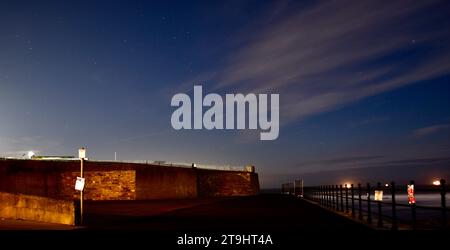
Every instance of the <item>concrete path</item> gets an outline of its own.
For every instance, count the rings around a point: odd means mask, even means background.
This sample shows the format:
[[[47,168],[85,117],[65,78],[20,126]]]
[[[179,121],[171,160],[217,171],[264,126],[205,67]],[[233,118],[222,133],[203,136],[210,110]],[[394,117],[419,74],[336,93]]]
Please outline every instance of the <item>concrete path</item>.
[[[102,229],[138,229],[159,231],[163,230],[174,231],[232,231],[253,232],[257,231],[278,232],[303,230],[310,231],[371,230],[366,227],[300,199],[276,194],[278,195],[262,195],[250,197],[241,197],[218,199],[172,201],[162,202],[135,202],[132,206],[128,207],[124,204],[112,202],[108,205],[91,208],[92,213],[87,216],[87,228]]]
[[[297,198],[275,194],[269,194],[249,197],[220,198],[147,201],[116,201],[86,202],[85,226],[81,227],[74,227],[55,224],[24,221],[0,220],[0,229],[13,230],[66,230],[75,229],[76,231],[88,229],[98,230],[131,230],[170,231],[222,232],[227,231],[235,233],[242,232],[272,232],[317,231],[336,231],[349,230],[353,231],[370,230],[369,228],[328,211],[310,203]]]
[[[50,223],[20,220],[4,219],[3,219],[4,218],[0,219],[0,230],[73,230],[79,228],[77,227],[76,227],[65,225]]]

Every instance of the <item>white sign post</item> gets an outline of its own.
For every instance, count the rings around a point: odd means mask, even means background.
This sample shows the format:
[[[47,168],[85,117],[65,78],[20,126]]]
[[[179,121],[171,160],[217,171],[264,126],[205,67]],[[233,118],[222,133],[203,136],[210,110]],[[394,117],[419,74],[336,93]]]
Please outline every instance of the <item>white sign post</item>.
[[[85,159],[86,157],[86,149],[83,147],[79,149],[79,159]]]
[[[85,178],[79,177],[78,176],[75,184],[75,190],[79,191],[83,191],[84,189],[85,182]]]

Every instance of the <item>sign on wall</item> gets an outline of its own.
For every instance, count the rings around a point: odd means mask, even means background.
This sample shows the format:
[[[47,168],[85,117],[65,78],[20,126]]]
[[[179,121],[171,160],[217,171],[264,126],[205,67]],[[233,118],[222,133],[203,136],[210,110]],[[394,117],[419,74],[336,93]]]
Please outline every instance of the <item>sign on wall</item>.
[[[77,179],[75,185],[75,190],[79,191],[83,191],[84,189],[85,182],[85,178],[77,177]]]
[[[82,148],[79,148],[79,159],[85,159],[86,157],[86,150],[83,146]]]

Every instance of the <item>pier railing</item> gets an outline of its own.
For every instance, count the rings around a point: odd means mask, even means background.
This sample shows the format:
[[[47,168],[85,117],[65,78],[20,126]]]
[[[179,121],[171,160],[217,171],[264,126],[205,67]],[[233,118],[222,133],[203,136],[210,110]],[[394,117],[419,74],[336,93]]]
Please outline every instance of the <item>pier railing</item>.
[[[213,165],[194,163],[178,162],[158,161],[142,160],[124,161],[120,160],[122,161],[100,161],[98,162],[125,163],[133,163],[138,164],[155,165],[169,167],[175,167],[192,168],[194,167],[200,169],[220,170],[225,171],[234,171],[238,172],[249,171],[249,167],[250,165],[245,166],[223,165]],[[94,160],[89,160],[92,161]]]
[[[196,168],[200,169],[213,170],[229,171],[242,172],[254,172],[254,166],[250,165],[243,165],[239,166],[233,165],[221,165],[201,164],[197,163],[175,162],[162,161],[142,160],[101,160],[89,159],[89,162],[115,163],[129,163],[136,164],[155,165],[169,167]],[[57,161],[79,161],[79,158],[73,157],[60,157],[56,156],[52,157],[41,158],[37,157],[32,160]],[[31,160],[31,159],[22,158],[6,157],[0,157],[0,160]]]
[[[418,186],[412,181],[407,185],[398,185],[394,182],[383,184],[379,182],[374,186],[369,183],[363,185],[359,183],[355,184],[322,185],[302,188],[302,192],[293,184],[285,183],[282,187],[282,193],[294,195],[314,202],[321,206],[347,216],[381,229],[390,229],[394,230],[403,229],[449,229],[448,213],[450,209],[446,205],[446,181],[442,179],[432,186]]]

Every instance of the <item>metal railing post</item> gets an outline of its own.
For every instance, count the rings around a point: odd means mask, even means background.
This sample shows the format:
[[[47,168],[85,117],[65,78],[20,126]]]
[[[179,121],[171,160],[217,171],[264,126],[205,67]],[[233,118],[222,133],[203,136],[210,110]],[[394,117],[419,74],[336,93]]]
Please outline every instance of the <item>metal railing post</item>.
[[[379,200],[377,201],[378,209],[378,216],[377,227],[379,227],[379,228],[383,227],[382,212],[382,205],[381,200]],[[381,185],[381,184],[379,181],[377,184],[377,189],[382,192]]]
[[[338,189],[338,185],[334,185],[334,197],[336,201],[336,205],[335,210],[339,210],[339,204]]]
[[[393,180],[391,183],[391,195],[392,213],[392,230],[397,230],[398,228],[397,220],[396,209],[396,202],[395,191],[396,193],[395,183]]]
[[[323,207],[324,203],[323,188],[323,187],[322,185],[320,186],[319,187],[319,197],[320,203]]]
[[[321,204],[322,204],[322,199],[321,194],[322,196],[321,186],[318,186],[317,190],[318,188],[318,203]]]
[[[444,228],[447,226],[447,222],[446,205],[446,185],[445,187],[446,181],[443,179],[440,180],[440,185],[441,189],[440,190],[441,200],[442,218],[442,228]]]
[[[331,207],[330,191],[329,186],[328,184],[326,187],[326,195],[327,203],[327,207]]]
[[[319,188],[317,185],[316,190],[316,202],[320,203],[319,202],[320,200],[319,191],[320,193]]]
[[[340,211],[344,212],[342,211],[344,211],[343,196],[343,190],[342,183],[339,187],[340,197]]]
[[[363,219],[362,210],[362,190],[361,185],[362,184],[358,183],[358,205],[359,203],[358,211],[359,209],[358,214],[359,212],[358,217],[361,221]]]
[[[322,185],[320,185],[319,188],[319,204],[323,206],[323,198],[322,189]]]
[[[355,185],[351,184],[351,206],[352,208],[351,213],[352,217],[355,217],[355,213],[354,198],[354,186]]]
[[[344,212],[349,213],[349,209],[348,198],[348,184],[345,184],[345,197],[346,201],[345,199],[346,207],[346,211]]]
[[[332,205],[331,207],[333,210],[336,206],[336,200],[334,198],[334,186],[332,185],[330,185],[330,196]]]

